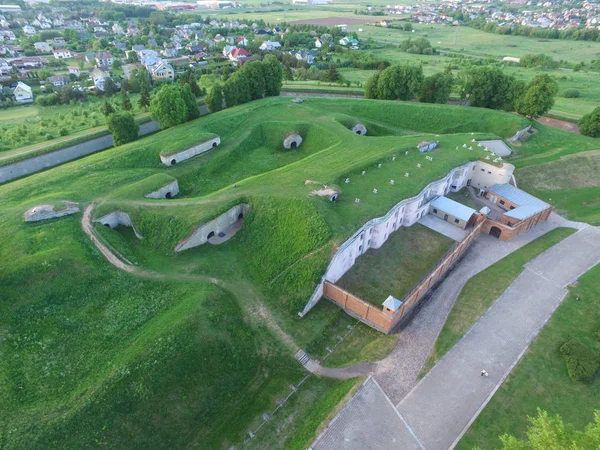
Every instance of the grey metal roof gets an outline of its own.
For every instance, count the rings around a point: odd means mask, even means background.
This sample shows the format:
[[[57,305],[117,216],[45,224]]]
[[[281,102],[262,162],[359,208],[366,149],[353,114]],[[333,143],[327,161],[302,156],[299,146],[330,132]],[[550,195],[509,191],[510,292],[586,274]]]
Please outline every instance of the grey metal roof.
[[[471,217],[476,211],[473,209],[467,206],[450,199],[444,196],[439,196],[431,202],[431,206],[446,213],[464,221],[468,221]]]
[[[504,214],[504,216],[514,218],[520,220],[524,220],[534,215],[543,210],[536,206],[522,206],[509,211]]]
[[[383,303],[383,306],[393,311],[396,311],[402,304],[402,302],[396,298],[390,295]]]
[[[519,206],[535,206],[542,210],[548,208],[550,205],[524,191],[517,188],[510,184],[497,184],[488,189],[490,191],[502,197]]]

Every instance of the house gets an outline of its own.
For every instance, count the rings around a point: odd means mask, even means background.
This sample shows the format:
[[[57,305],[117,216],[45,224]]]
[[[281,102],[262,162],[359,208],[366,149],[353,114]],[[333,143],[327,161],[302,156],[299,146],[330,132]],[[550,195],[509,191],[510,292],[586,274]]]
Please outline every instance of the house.
[[[124,34],[124,29],[118,24],[114,24],[112,27],[112,32],[116,35],[120,35]]]
[[[66,46],[66,42],[64,38],[62,37],[55,37],[47,42],[55,48],[63,48]]]
[[[23,33],[29,36],[34,35],[38,32],[36,30],[33,26],[27,25],[26,25],[22,27]]]
[[[177,57],[179,53],[176,47],[174,46],[170,45],[172,46],[166,46],[162,52],[161,52],[164,56],[168,58],[172,58]]]
[[[103,70],[102,68],[98,67],[94,67],[94,68],[90,70],[90,77],[95,84],[100,78],[105,78],[110,77],[108,70]]]
[[[131,36],[139,34],[139,31],[136,25],[131,24],[129,25],[128,25],[126,33]]]
[[[321,40],[318,37],[314,37],[314,43],[316,48],[321,48],[323,44]]]
[[[345,46],[358,47],[359,43],[356,39],[347,36],[339,40],[339,44],[343,46]]]
[[[56,87],[61,87],[67,85],[70,81],[69,77],[63,76],[51,76],[47,78],[47,81]]]
[[[151,75],[153,80],[168,80],[173,81],[175,78],[175,72],[172,66],[165,61],[161,60],[158,63],[152,66],[148,67],[148,69]]]
[[[70,50],[66,49],[59,49],[57,50],[53,50],[52,52],[55,59],[63,59],[72,58],[74,55]]]
[[[115,47],[123,51],[124,51],[127,49],[127,45],[126,44],[122,42],[117,40],[113,40],[113,42],[112,42]]]
[[[68,66],[69,75],[70,74],[72,74],[78,77],[79,77],[81,72],[79,67],[77,66]]]
[[[31,87],[19,81],[13,91],[13,95],[17,103],[22,104],[33,103],[33,95]]]
[[[292,51],[286,52],[298,60],[307,62],[309,64],[313,64],[316,58],[316,56],[313,51],[307,50],[295,50],[297,51]]]
[[[268,40],[269,41],[264,41],[259,48],[263,51],[268,51],[277,50],[281,48],[281,44],[280,43],[276,41],[272,41]]]
[[[236,39],[236,44],[240,46],[244,47],[248,45],[248,40],[243,36],[241,36]]]
[[[51,47],[49,43],[45,42],[35,42],[34,45],[35,50],[40,53],[52,53],[53,48]]]
[[[7,28],[3,28],[1,29],[0,30],[0,41],[15,41],[16,37],[13,31]]]
[[[105,51],[106,52],[102,52],[95,54],[96,64],[100,66],[112,66],[114,62],[115,59],[113,55],[109,52]]]
[[[227,45],[223,48],[222,53],[223,56],[228,58],[231,51],[237,48],[236,46]]]
[[[248,51],[242,48],[235,48],[229,52],[228,58],[232,61],[236,61],[241,57],[248,57]]]
[[[390,26],[392,22],[391,20],[384,20],[386,19],[379,21],[379,25],[383,26],[384,27]]]

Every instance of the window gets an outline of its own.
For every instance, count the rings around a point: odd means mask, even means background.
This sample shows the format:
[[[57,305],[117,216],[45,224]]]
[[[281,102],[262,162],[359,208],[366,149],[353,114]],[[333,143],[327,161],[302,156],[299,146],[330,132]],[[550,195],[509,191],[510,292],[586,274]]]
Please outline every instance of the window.
[[[485,169],[483,168],[479,169],[483,172],[485,172]]]
[[[475,170],[475,166],[474,167],[473,165],[472,170]]]
[[[434,214],[437,214],[438,212],[438,210],[434,208],[433,211]]]
[[[512,210],[516,208],[514,206],[510,206],[510,210]]]
[[[488,174],[491,174],[491,171],[488,171]]]
[[[501,205],[505,205],[505,201],[504,200],[500,200],[499,202]]]
[[[369,239],[367,243],[369,246],[371,244],[371,240]]]
[[[459,223],[459,219],[456,219],[455,218],[454,223],[458,224]]]
[[[512,227],[512,223],[510,222],[509,222],[506,224],[510,227]]]
[[[359,248],[359,252],[362,252],[362,245],[360,245]]]

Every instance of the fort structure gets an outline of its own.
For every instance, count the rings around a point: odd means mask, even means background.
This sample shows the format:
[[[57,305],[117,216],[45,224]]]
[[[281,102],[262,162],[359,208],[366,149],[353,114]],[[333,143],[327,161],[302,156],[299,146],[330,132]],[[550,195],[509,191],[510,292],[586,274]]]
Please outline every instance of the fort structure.
[[[283,145],[285,149],[289,149],[298,148],[301,144],[303,140],[301,136],[297,133],[293,132],[295,133],[289,133],[285,138],[283,142]]]
[[[242,221],[246,214],[249,208],[249,204],[239,204],[230,209],[225,213],[210,221],[203,224],[198,227],[187,237],[181,240],[175,248],[176,253],[202,245],[208,242],[212,244],[217,245],[227,240],[237,233],[241,227]]]
[[[457,261],[464,256],[472,243],[480,233],[487,233],[504,241],[547,219],[552,210],[551,206],[509,184],[515,167],[504,162],[500,167],[483,161],[474,161],[452,169],[444,178],[431,182],[417,196],[403,200],[390,209],[385,216],[368,221],[338,248],[319,283],[304,308],[299,314],[302,318],[324,296],[344,309],[347,313],[379,331],[390,333],[404,324],[433,287],[439,283]],[[402,226],[411,226],[427,214],[431,214],[466,231],[466,235],[445,254],[402,299],[386,298],[380,308],[335,285],[342,277],[368,249],[381,247],[393,232]],[[447,193],[456,191],[468,186],[473,186],[479,189],[484,206],[478,211],[445,197]]]
[[[25,222],[33,222],[57,218],[69,215],[74,214],[80,211],[78,204],[74,202],[66,201],[58,205],[43,204],[35,206],[27,210],[24,214],[24,218]]]
[[[176,196],[179,192],[178,180],[174,180],[156,190],[145,195],[145,198],[158,199],[169,199]]]
[[[167,152],[161,153],[160,158],[162,163],[167,166],[172,166],[206,152],[216,147],[220,144],[220,137],[216,135],[211,135],[213,136],[188,149],[181,151],[169,153]]]
[[[112,229],[116,228],[118,226],[122,226],[131,227],[135,234],[138,239],[142,239],[143,237],[136,229],[131,220],[129,214],[121,211],[113,211],[93,221],[102,224]]]
[[[361,123],[357,123],[352,129],[352,133],[353,132],[360,135],[365,135],[367,134],[367,130],[365,126]]]

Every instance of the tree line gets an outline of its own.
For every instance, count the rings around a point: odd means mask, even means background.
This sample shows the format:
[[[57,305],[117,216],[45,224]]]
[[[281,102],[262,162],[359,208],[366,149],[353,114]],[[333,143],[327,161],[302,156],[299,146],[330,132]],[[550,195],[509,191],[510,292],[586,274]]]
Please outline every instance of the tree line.
[[[266,55],[263,61],[254,61],[245,63],[242,67],[222,81],[215,83],[205,100],[209,111],[214,112],[230,107],[266,97],[279,95],[282,84],[283,68],[275,56],[271,55]]]
[[[365,84],[365,97],[373,99],[409,101],[415,99],[422,102],[433,103],[447,103],[454,86],[458,89],[461,99],[466,100],[472,106],[515,112],[531,118],[537,118],[552,108],[558,89],[557,83],[547,74],[537,75],[527,84],[502,72],[500,68],[488,66],[473,67],[456,78],[449,69],[425,78],[421,66],[409,64],[391,66],[373,75]]]

